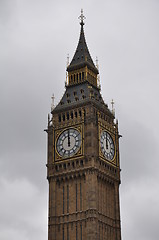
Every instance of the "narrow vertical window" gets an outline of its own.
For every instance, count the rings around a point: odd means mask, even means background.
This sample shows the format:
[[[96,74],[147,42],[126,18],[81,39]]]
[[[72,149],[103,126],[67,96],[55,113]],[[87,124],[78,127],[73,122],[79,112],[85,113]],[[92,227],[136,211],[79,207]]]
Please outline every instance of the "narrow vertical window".
[[[80,210],[82,210],[82,185],[80,181]]]
[[[80,225],[81,238],[81,240],[82,240],[82,222]]]
[[[78,240],[78,234],[77,223],[76,226],[76,240]]]
[[[64,207],[65,209],[64,202],[64,185],[63,188],[63,215],[64,213],[64,209],[65,211]]]
[[[84,80],[84,72],[82,72],[82,80]]]
[[[78,188],[77,187],[77,182],[76,185],[76,212],[77,210],[77,203],[78,205],[77,196],[78,198],[77,194],[78,196],[77,192]]]
[[[64,231],[64,225],[63,228],[63,240],[65,240]]]
[[[67,225],[67,240],[69,240],[69,225]]]
[[[67,213],[69,213],[69,185],[67,185]]]
[[[79,79],[81,82],[81,72],[79,75]]]

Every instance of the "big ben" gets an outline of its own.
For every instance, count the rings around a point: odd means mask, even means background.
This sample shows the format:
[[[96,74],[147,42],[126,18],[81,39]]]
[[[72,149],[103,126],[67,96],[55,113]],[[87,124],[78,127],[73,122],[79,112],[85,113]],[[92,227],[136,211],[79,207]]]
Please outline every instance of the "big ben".
[[[114,113],[103,100],[98,79],[99,71],[92,59],[86,43],[84,31],[84,18],[83,11],[81,11],[80,22],[81,27],[79,41],[73,59],[67,67],[67,73],[68,79],[66,83],[64,96],[51,112],[52,116],[48,121],[48,126],[47,130],[48,138],[47,177],[49,184],[49,205],[48,228],[48,240],[121,240],[120,208],[119,199],[120,173],[119,148],[119,139],[118,124],[115,120]]]

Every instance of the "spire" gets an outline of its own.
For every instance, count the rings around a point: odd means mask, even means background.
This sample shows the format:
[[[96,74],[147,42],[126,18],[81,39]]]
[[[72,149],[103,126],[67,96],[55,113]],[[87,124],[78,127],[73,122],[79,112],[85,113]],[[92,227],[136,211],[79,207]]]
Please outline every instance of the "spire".
[[[69,72],[86,66],[91,69],[91,70],[97,74],[98,74],[98,70],[94,64],[88,49],[85,38],[84,31],[84,22],[85,16],[83,14],[83,10],[81,10],[81,15],[79,16],[81,28],[79,41],[73,58],[70,64],[67,68],[68,73]]]

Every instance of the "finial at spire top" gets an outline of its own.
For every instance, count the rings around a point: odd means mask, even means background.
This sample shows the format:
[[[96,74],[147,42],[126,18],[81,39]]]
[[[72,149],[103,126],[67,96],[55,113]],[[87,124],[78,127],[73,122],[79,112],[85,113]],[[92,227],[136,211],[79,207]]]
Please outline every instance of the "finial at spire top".
[[[83,9],[81,9],[81,15],[79,17],[80,21],[80,25],[83,26],[84,25],[84,21],[86,18],[83,14]]]

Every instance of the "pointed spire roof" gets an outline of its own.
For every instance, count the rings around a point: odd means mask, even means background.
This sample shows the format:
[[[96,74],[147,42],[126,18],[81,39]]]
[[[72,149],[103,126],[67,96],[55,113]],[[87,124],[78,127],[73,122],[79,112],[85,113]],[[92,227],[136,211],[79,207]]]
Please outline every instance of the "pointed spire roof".
[[[97,74],[98,74],[98,70],[94,64],[88,49],[85,38],[84,31],[84,20],[85,18],[83,14],[83,10],[81,10],[81,16],[79,17],[81,21],[80,22],[81,27],[80,36],[77,48],[76,49],[74,56],[70,64],[67,68],[68,73],[70,71],[71,71],[87,66],[93,71]]]

